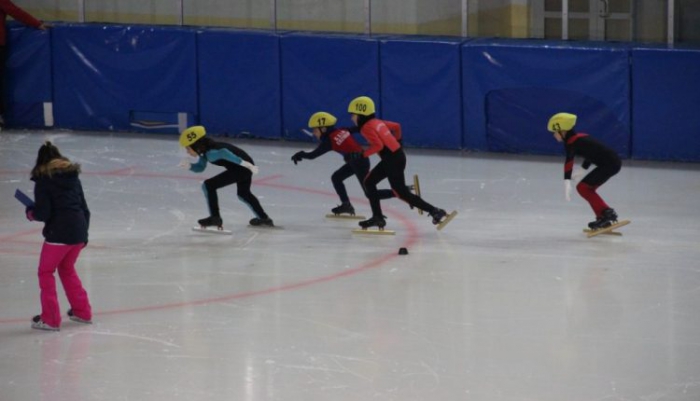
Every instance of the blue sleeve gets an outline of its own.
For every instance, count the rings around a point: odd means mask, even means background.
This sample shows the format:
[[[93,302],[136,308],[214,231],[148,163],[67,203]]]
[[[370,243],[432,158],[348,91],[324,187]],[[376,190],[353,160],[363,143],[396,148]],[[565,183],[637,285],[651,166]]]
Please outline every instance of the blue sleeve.
[[[207,163],[207,159],[204,157],[200,156],[198,162],[190,165],[190,171],[197,173],[200,173],[204,171],[206,167]]]
[[[244,161],[240,158],[227,149],[213,149],[206,153],[207,158],[212,162],[217,162],[215,161],[223,160],[228,161],[239,165]]]

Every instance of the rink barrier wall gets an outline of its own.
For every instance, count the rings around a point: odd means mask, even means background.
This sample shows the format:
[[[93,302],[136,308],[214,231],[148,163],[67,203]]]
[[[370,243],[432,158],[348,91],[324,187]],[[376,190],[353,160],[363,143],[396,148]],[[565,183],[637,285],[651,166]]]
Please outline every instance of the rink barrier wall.
[[[56,24],[49,31],[37,31],[11,22],[5,79],[6,125],[17,128],[39,128],[47,126],[74,130],[176,133],[188,124],[204,124],[211,134],[302,141],[313,141],[303,131],[312,112],[323,110],[337,115],[339,126],[351,125],[346,106],[353,97],[364,94],[375,99],[379,117],[402,123],[406,146],[483,151],[562,155],[562,149],[546,130],[546,120],[554,113],[563,110],[579,114],[578,128],[609,144],[623,157],[658,160],[700,161],[700,67],[700,49],[658,47],[600,42],[588,43],[533,40],[379,36],[243,30],[82,24]]]

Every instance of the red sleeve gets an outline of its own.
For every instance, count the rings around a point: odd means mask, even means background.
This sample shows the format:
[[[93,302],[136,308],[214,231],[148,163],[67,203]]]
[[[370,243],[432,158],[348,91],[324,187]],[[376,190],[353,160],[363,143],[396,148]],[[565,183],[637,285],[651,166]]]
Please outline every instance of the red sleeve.
[[[0,0],[0,7],[5,13],[13,18],[18,21],[24,24],[34,28],[39,28],[43,23],[31,15],[17,6],[9,0]]]
[[[402,135],[401,126],[399,123],[394,122],[385,120],[384,122],[392,133],[398,142],[402,139]]]

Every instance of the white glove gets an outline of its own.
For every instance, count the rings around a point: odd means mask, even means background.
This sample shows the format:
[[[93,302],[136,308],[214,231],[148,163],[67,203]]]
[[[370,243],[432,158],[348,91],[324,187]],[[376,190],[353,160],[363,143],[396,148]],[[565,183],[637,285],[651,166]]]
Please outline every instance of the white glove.
[[[182,159],[178,166],[183,169],[188,170],[190,169],[191,165],[189,161],[185,159]]]
[[[259,172],[259,168],[251,163],[246,161],[242,161],[240,165],[248,169],[252,172],[253,175],[257,174]]]
[[[571,180],[567,180],[569,179],[565,180],[565,197],[566,201],[571,201],[571,195],[572,187]]]

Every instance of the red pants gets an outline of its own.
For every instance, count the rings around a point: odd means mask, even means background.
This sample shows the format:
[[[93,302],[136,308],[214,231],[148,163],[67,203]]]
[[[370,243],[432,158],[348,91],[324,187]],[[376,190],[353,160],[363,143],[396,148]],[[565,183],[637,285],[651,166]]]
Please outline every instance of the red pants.
[[[87,293],[84,289],[75,269],[75,263],[84,245],[80,244],[73,245],[51,244],[45,242],[42,248],[38,270],[38,274],[42,309],[41,320],[52,327],[60,327],[61,317],[54,274],[57,270],[74,315],[86,320],[91,320],[92,312]]]
[[[578,192],[589,204],[593,210],[597,218],[601,217],[603,210],[610,208],[605,201],[598,195],[596,191],[599,185],[591,185],[584,182],[580,182],[576,187]]]

